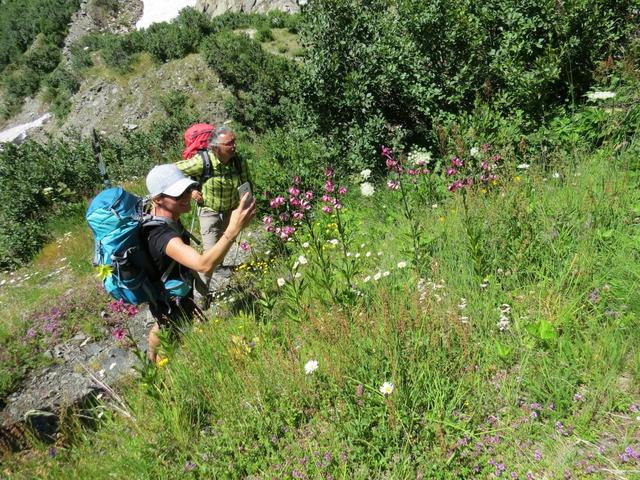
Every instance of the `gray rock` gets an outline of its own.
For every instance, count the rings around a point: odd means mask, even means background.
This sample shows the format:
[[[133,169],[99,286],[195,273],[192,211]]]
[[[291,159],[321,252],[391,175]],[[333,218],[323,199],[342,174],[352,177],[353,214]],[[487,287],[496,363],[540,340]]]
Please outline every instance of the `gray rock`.
[[[265,13],[272,10],[279,10],[294,13],[299,12],[299,6],[295,0],[198,0],[196,4],[196,9],[207,13],[213,16],[218,16],[228,11],[254,13]]]

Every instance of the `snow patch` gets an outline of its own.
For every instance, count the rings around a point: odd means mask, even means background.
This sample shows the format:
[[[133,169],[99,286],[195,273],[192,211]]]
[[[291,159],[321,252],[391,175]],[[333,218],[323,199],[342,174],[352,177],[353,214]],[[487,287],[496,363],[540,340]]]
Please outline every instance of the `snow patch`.
[[[139,21],[135,24],[138,30],[148,28],[151,24],[161,22],[167,22],[175,18],[183,8],[196,6],[196,0],[143,0],[143,14]]]
[[[26,133],[29,129],[41,126],[45,123],[50,119],[51,115],[50,113],[46,113],[37,119],[31,122],[19,125],[0,132],[0,143],[5,142],[12,142],[17,140],[22,140],[26,137]]]

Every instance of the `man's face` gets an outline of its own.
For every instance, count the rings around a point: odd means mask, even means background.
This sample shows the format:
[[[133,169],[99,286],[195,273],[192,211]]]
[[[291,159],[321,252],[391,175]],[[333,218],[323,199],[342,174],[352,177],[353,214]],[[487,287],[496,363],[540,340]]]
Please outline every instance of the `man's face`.
[[[219,160],[223,163],[228,163],[234,156],[236,151],[235,148],[235,135],[231,133],[224,133],[218,137],[218,142],[216,148],[216,153]]]

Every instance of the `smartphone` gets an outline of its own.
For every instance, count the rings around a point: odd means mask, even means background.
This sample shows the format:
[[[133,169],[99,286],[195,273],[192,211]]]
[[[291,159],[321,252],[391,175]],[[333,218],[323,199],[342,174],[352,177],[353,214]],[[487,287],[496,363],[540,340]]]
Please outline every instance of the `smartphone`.
[[[242,196],[246,193],[250,194],[249,195],[247,199],[247,203],[250,203],[253,199],[252,193],[251,190],[251,186],[249,182],[244,182],[246,183],[241,184],[238,188],[239,197],[242,198]]]

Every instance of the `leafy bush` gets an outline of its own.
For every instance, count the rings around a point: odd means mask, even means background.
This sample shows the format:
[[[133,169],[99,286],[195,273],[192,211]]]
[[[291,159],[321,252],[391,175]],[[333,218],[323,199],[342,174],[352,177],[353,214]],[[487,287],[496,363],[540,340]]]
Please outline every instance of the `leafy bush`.
[[[205,40],[201,50],[210,67],[217,73],[220,78],[234,93],[234,99],[228,106],[232,116],[245,125],[259,131],[264,131],[285,124],[292,116],[290,97],[293,96],[294,84],[297,68],[295,64],[285,58],[272,55],[264,51],[258,42],[251,39],[246,35],[238,35],[226,30]]]
[[[243,153],[251,159],[252,173],[256,185],[269,189],[264,192],[272,195],[276,192],[286,191],[289,187],[293,175],[300,176],[305,187],[320,190],[324,179],[318,176],[318,165],[326,163],[329,157],[326,141],[307,128],[300,128],[288,129],[276,128],[262,136],[251,150]]]
[[[98,39],[102,58],[108,66],[121,72],[125,73],[131,70],[136,54],[143,50],[143,36],[136,31],[124,36],[112,34],[106,34]]]
[[[255,40],[261,43],[271,41],[275,40],[272,32],[270,28],[260,28],[262,29],[258,29],[255,36]]]
[[[7,0],[2,2],[2,14],[0,18],[0,71],[4,70],[9,64],[17,62],[21,54],[26,51],[38,34],[43,34],[52,44],[60,44],[66,33],[67,25],[73,12],[79,8],[79,0]]]
[[[32,256],[38,249],[46,235],[46,223],[54,208],[63,208],[65,204],[78,200],[91,192],[91,186],[95,185],[98,177],[88,142],[60,142],[53,142],[46,146],[31,142],[27,142],[18,148],[11,144],[4,145],[0,155],[0,175],[4,179],[0,188],[0,199],[4,206],[0,216],[3,227],[0,237],[0,268],[11,267]]]
[[[22,61],[26,67],[41,74],[48,73],[54,70],[60,61],[61,57],[61,51],[59,47],[46,39],[42,35],[25,54]]]
[[[372,129],[365,126],[374,118],[379,118],[386,126],[388,137],[401,126],[414,138],[431,134],[434,116],[470,110],[478,100],[492,103],[502,111],[511,112],[520,109],[527,118],[537,120],[556,106],[579,98],[589,86],[593,69],[598,61],[621,52],[634,21],[632,2],[580,1],[565,3],[503,0],[487,6],[469,0],[458,2],[443,0],[433,2],[336,0],[319,0],[310,3],[303,11],[301,31],[306,51],[300,94],[306,110],[318,118],[322,133],[344,138],[344,132]],[[375,142],[375,134],[365,141]]]

